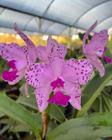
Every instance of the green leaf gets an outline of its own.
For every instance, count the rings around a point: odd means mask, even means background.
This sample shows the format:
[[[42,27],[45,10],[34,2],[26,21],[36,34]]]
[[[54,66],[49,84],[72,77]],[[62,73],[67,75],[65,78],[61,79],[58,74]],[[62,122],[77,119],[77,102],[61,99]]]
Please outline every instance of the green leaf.
[[[15,120],[27,125],[34,131],[35,135],[39,137],[40,140],[39,130],[38,126],[37,121],[31,112],[30,112],[21,105],[15,102],[15,101],[8,97],[3,93],[1,93],[0,96],[0,111],[7,115],[8,116],[14,119]]]
[[[112,80],[111,80],[105,85],[108,86],[112,86]]]
[[[66,118],[65,117],[63,110],[63,108],[56,105],[52,105],[54,104],[50,105],[50,108],[49,113],[50,117],[55,119],[56,120],[61,123],[64,121],[65,121]]]
[[[32,130],[26,125],[22,124],[19,124],[10,128],[10,131],[15,132],[28,132]]]
[[[35,99],[35,95],[33,93],[29,95],[31,96],[29,97],[24,96],[26,95],[21,94],[17,100],[17,103],[19,103],[23,105],[32,109],[37,110],[37,107]]]
[[[80,117],[78,116],[83,116],[89,109],[98,96],[102,93],[101,92],[105,86],[110,80],[112,77],[112,65],[107,65],[106,68],[106,73],[104,77],[102,79],[97,72],[96,76],[95,74],[95,76],[88,84],[85,88],[83,92],[84,97],[83,95],[82,99],[83,103],[81,111],[78,111],[77,116]]]
[[[61,139],[68,140],[91,140],[96,140],[101,138],[102,137],[107,137],[112,136],[112,113],[103,113],[99,114],[94,114],[87,117],[72,119],[68,121],[65,122],[47,134],[47,140],[63,140]]]

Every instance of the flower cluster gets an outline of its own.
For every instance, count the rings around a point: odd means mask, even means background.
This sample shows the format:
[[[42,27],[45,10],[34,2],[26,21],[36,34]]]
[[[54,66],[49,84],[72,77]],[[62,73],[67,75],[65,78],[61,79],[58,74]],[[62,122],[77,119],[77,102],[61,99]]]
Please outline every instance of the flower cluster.
[[[50,37],[48,38],[46,46],[41,46],[35,47],[35,46],[31,40],[21,31],[15,25],[15,30],[21,37],[25,42],[26,46],[21,47],[17,44],[12,43],[10,44],[0,44],[0,56],[8,62],[8,66],[10,67],[9,71],[5,70],[3,71],[2,76],[3,80],[7,81],[10,84],[14,84],[16,83],[24,77],[28,85],[30,85],[35,88],[35,93],[36,99],[38,106],[40,112],[44,111],[47,107],[49,102],[50,103],[51,103],[63,106],[67,106],[68,102],[75,108],[79,110],[81,109],[81,95],[82,95],[80,87],[82,85],[86,85],[91,77],[91,76],[93,72],[93,68],[96,68],[99,72],[102,77],[105,73],[105,70],[103,65],[99,58],[103,56],[106,44],[108,39],[108,35],[107,30],[100,31],[99,33],[95,33],[89,43],[87,45],[86,43],[88,36],[90,33],[95,27],[97,23],[94,23],[88,30],[85,35],[83,39],[83,52],[86,58],[79,60],[72,58],[68,60],[65,59],[65,55],[67,54],[67,50],[66,47],[60,44]],[[40,59],[38,63],[36,63],[36,58]]]

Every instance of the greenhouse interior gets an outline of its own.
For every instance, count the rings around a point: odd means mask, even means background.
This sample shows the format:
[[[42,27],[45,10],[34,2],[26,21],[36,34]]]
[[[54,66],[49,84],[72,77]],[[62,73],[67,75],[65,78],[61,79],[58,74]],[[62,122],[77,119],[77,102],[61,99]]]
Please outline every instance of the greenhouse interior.
[[[0,0],[0,140],[112,140],[112,0],[17,0]]]

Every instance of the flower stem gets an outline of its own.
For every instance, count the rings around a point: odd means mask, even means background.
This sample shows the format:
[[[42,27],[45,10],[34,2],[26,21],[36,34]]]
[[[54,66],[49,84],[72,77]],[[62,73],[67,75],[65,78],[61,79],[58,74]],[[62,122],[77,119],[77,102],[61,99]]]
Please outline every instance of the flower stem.
[[[45,140],[46,135],[48,126],[48,121],[47,114],[44,110],[42,113],[42,140]]]
[[[25,86],[25,93],[26,97],[29,97],[28,89],[28,85],[26,81]]]

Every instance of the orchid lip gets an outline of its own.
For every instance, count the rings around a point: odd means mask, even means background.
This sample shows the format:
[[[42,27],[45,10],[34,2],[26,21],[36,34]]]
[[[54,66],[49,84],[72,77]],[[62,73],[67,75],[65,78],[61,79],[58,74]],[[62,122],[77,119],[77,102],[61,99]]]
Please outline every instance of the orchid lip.
[[[51,86],[53,90],[57,88],[61,88],[60,87],[64,88],[64,81],[62,79],[58,78],[57,79],[52,82],[51,81]]]
[[[2,75],[3,79],[7,81],[11,81],[15,80],[18,76],[17,74],[16,76],[17,72],[15,71],[9,71],[11,72],[7,71],[3,71]]]
[[[8,66],[13,69],[16,69],[15,62],[17,61],[14,60],[12,60],[8,62]]]
[[[103,56],[103,58],[106,62],[107,63],[112,63],[112,58],[108,56]]]
[[[4,70],[2,74],[2,78],[7,81],[11,81],[15,80],[18,76],[17,74],[17,70],[15,64],[15,60],[12,60],[8,62],[8,65],[11,69],[11,71]]]
[[[54,94],[56,95],[54,95],[47,101],[50,103],[60,105],[64,107],[68,105],[68,102],[70,98],[70,96],[66,95],[65,95],[60,91],[58,91]]]

